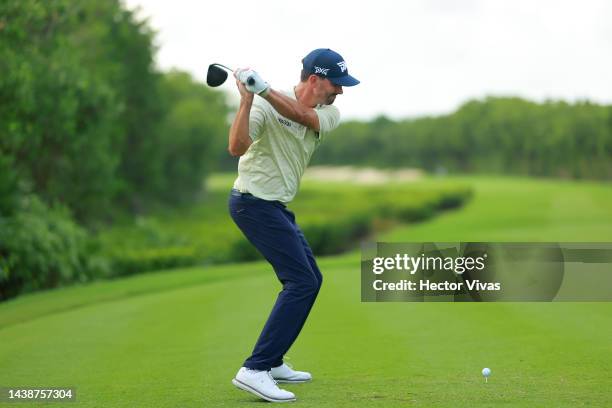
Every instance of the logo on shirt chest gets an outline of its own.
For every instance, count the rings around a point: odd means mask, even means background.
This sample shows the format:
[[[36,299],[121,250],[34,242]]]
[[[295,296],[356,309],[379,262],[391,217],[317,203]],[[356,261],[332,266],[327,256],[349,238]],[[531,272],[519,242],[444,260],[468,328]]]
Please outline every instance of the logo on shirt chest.
[[[280,124],[285,126],[289,128],[293,127],[292,126],[292,122],[286,119],[279,117],[277,117],[278,120]]]
[[[304,141],[305,137],[308,132],[306,131],[306,127],[301,124],[297,122],[292,121],[282,116],[276,116],[277,121],[280,125],[281,132],[286,134],[291,135],[297,140]],[[290,141],[287,138],[286,141]]]

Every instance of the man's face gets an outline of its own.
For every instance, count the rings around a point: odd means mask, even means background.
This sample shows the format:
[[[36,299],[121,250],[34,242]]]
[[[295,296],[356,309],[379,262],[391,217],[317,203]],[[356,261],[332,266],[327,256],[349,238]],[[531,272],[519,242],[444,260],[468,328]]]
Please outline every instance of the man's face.
[[[329,79],[316,76],[316,81],[314,85],[314,93],[317,98],[317,103],[319,104],[330,105],[334,103],[336,96],[342,94],[343,92],[342,86],[336,85],[332,83]]]

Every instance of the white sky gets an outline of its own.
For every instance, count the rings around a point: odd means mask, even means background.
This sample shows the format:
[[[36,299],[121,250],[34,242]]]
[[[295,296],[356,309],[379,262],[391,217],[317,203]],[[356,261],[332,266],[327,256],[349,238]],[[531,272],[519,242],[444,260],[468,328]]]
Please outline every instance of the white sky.
[[[587,99],[606,104],[612,103],[612,2],[608,0],[517,0],[310,1],[254,0],[123,0],[131,8],[141,6],[141,17],[148,17],[151,25],[158,33],[158,66],[163,69],[174,67],[188,71],[203,83],[209,63],[218,62],[234,68],[248,66],[255,69],[275,88],[289,88],[298,82],[302,58],[314,48],[331,48],[344,56],[351,74],[363,83],[348,89],[335,102],[345,118],[370,118],[382,114],[397,118],[450,112],[468,99],[488,95],[516,95],[539,101],[549,98],[570,100]],[[220,87],[232,95],[237,94],[233,80]]]

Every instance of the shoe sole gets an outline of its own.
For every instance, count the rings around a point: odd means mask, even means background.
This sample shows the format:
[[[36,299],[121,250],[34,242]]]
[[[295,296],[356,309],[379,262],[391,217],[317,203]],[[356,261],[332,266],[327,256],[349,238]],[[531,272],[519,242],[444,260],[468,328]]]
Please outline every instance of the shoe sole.
[[[276,379],[275,377],[275,381],[278,383],[287,383],[291,384],[304,383],[312,381],[312,379],[302,380],[294,380]]]
[[[237,388],[255,395],[267,401],[279,403],[296,401],[296,398],[288,399],[276,399],[265,395],[256,390],[248,385],[241,382],[235,378],[231,381]]]

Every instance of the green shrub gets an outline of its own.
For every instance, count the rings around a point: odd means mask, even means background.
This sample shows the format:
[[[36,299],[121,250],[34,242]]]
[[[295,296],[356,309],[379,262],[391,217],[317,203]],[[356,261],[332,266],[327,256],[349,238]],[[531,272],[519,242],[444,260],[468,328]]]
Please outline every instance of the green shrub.
[[[20,209],[11,217],[0,217],[0,299],[6,299],[24,292],[56,287],[69,282],[85,282],[97,276],[104,276],[107,271],[105,261],[92,255],[94,248],[89,240],[87,232],[73,221],[66,207],[56,206],[48,209],[35,195],[25,197]]]
[[[172,210],[152,216],[138,218],[133,222],[102,231],[98,238],[103,253],[112,265],[112,275],[116,276],[178,266],[211,263],[239,262],[261,259],[260,255],[233,223],[227,211],[228,186],[214,179],[209,188],[206,200],[198,205],[178,210]],[[359,241],[399,222],[419,222],[434,216],[436,212],[461,205],[468,199],[471,193],[465,186],[448,186],[436,188],[421,184],[388,184],[372,186],[314,183],[305,182],[295,201],[289,205],[315,254],[324,255],[340,253],[357,245]]]
[[[61,206],[48,207],[33,194],[25,197],[11,214],[0,214],[0,301],[21,293],[100,278],[121,276],[168,268],[209,263],[237,262],[261,259],[261,256],[236,227],[227,212],[227,186],[210,189],[206,200],[198,205],[159,212],[156,216],[138,217],[132,222],[109,228],[94,238],[74,222],[68,210]],[[355,246],[359,241],[399,222],[415,222],[425,220],[439,211],[460,205],[469,198],[471,191],[463,186],[430,187],[426,185],[398,184],[376,186],[332,185],[305,183],[297,199],[289,205],[315,254],[324,255],[339,253]]]
[[[128,275],[140,272],[156,270],[197,264],[201,260],[197,255],[195,248],[183,247],[165,247],[163,248],[154,248],[135,250],[126,250],[111,256],[112,261],[112,276],[117,276]]]

